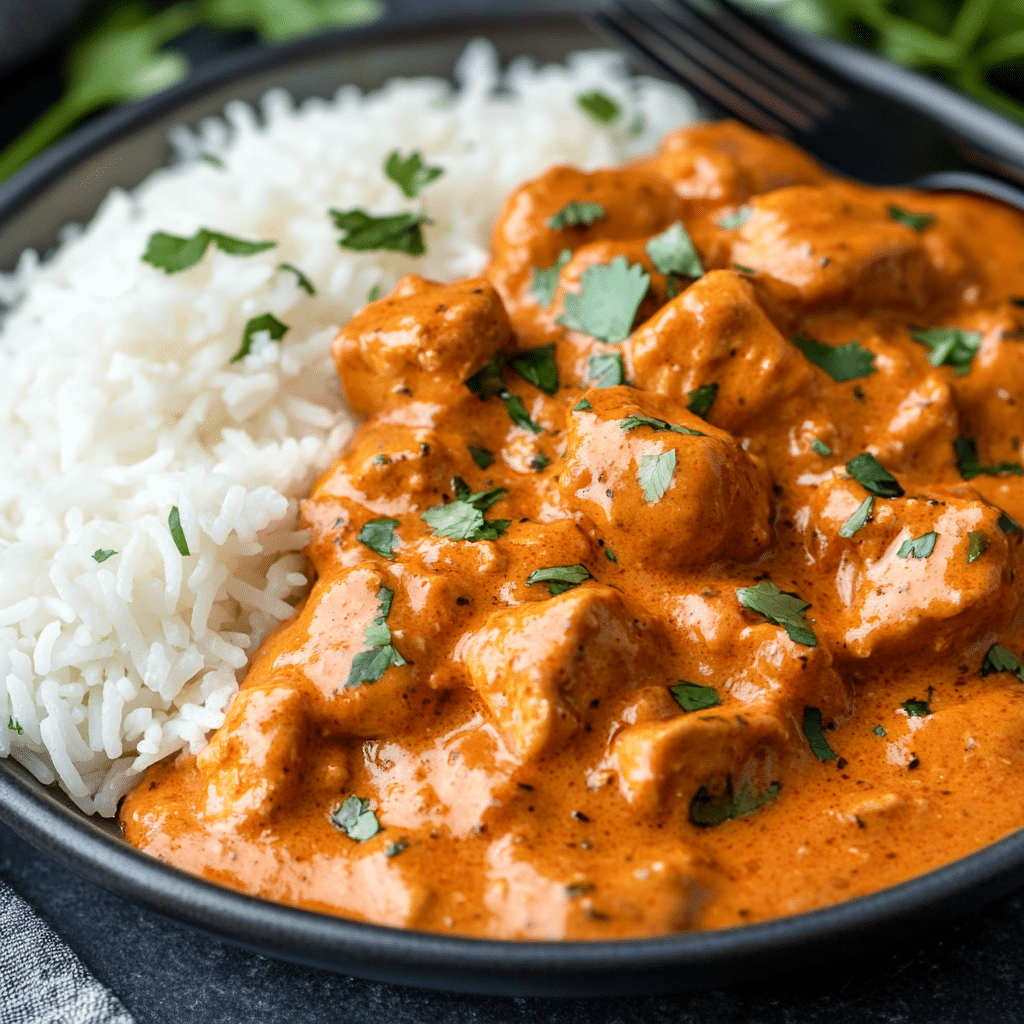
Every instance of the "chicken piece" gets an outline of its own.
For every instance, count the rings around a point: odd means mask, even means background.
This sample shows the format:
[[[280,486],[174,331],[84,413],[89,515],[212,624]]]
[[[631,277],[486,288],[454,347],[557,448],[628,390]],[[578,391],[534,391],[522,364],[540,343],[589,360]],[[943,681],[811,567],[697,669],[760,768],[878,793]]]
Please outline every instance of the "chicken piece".
[[[565,466],[558,479],[565,503],[585,516],[594,531],[621,560],[633,567],[677,569],[703,567],[721,558],[750,560],[766,549],[771,539],[770,479],[762,461],[747,454],[729,434],[706,423],[669,398],[623,386],[585,392],[588,409],[577,410],[570,418]]]
[[[339,333],[333,342],[333,354],[349,403],[357,415],[370,416],[390,403],[410,398],[426,401],[442,401],[450,396],[497,351],[510,344],[511,330],[503,304],[491,284],[483,278],[472,278],[442,285],[412,274],[405,276],[390,295],[366,306]]]

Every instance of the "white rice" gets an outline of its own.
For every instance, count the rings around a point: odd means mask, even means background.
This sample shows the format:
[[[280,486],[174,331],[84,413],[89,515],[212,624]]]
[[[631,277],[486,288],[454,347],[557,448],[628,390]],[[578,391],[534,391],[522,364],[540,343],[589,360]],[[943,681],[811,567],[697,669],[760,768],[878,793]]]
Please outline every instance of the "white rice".
[[[445,281],[480,272],[485,262],[492,222],[506,192],[555,162],[599,167],[652,148],[662,133],[694,118],[689,98],[661,82],[627,79],[615,54],[587,53],[540,71],[521,61],[500,78],[493,48],[480,40],[469,47],[455,70],[460,90],[434,79],[396,81],[370,96],[346,87],[331,101],[311,100],[298,107],[279,89],[264,96],[259,112],[238,102],[194,131],[177,127],[170,137],[179,162],[153,174],[132,192],[113,191],[87,228],[67,228],[61,248],[45,261],[26,251],[13,275],[0,275],[0,302],[10,308],[0,326],[0,374],[4,383],[0,429],[0,756],[12,756],[45,784],[57,782],[83,811],[109,816],[146,767],[181,749],[197,752],[223,719],[251,653],[306,592],[309,572],[297,523],[298,500],[343,446],[353,427],[330,359],[330,341],[376,286],[385,292],[407,271]],[[330,207],[385,213],[418,209],[432,217],[423,258],[342,250],[328,213]],[[246,259],[211,250],[196,268],[170,276],[139,261],[152,231],[191,235],[201,227],[278,246]],[[410,202],[382,172],[383,160],[394,150],[419,152],[446,173]],[[280,343],[259,335],[249,356],[232,364],[247,319],[268,311],[290,326]],[[577,103],[578,96],[597,89],[619,101],[625,113],[612,127],[598,125]],[[177,506],[190,555],[180,555],[167,523]],[[318,289],[310,298],[280,262],[299,266]],[[102,548],[118,552],[100,563],[92,555]],[[224,170],[199,159],[220,157]]]

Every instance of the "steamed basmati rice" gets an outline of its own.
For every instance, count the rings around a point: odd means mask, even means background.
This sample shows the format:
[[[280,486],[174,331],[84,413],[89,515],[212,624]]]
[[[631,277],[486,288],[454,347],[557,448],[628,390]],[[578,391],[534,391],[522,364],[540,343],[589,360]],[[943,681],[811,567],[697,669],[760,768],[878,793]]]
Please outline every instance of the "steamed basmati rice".
[[[661,82],[627,79],[614,54],[577,54],[566,67],[536,69],[521,61],[500,78],[493,49],[479,41],[468,48],[456,70],[459,90],[435,79],[396,81],[371,96],[346,87],[332,101],[310,100],[297,109],[281,90],[266,94],[259,113],[237,102],[220,118],[171,133],[177,165],[155,173],[132,192],[114,191],[85,229],[68,229],[61,248],[45,262],[27,251],[14,274],[0,276],[0,303],[10,307],[0,330],[0,372],[5,383],[0,438],[6,461],[0,484],[0,756],[12,756],[44,783],[57,782],[82,810],[109,816],[146,767],[180,749],[197,752],[222,720],[253,650],[302,597],[309,583],[297,521],[298,500],[343,446],[353,427],[330,359],[330,341],[376,286],[386,293],[408,271],[446,282],[482,270],[492,222],[506,192],[555,162],[598,167],[650,149],[664,132],[693,118],[689,98]],[[420,209],[431,218],[424,257],[343,251],[327,212],[330,207],[385,213]],[[200,226],[249,240],[275,240],[277,247],[245,259],[211,249],[196,268],[170,276],[139,261],[152,231],[191,236]],[[419,152],[445,173],[412,202],[382,173],[383,161],[395,150]],[[250,354],[233,363],[247,319],[269,311],[290,327],[280,342],[258,334]],[[615,125],[601,126],[579,107],[576,97],[599,89],[624,108]],[[176,506],[189,553],[181,555],[167,521]],[[310,298],[282,262],[301,268],[318,290]]]

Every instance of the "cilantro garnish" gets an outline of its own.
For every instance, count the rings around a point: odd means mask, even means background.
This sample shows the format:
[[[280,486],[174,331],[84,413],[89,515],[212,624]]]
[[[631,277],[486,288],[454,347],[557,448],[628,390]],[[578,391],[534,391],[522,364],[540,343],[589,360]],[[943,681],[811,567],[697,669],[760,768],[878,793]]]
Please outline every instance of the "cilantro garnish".
[[[621,116],[621,108],[617,102],[602,92],[596,91],[577,96],[577,104],[601,124],[611,124]]]
[[[617,564],[617,557],[613,550],[605,546],[604,551],[605,557],[610,561]]]
[[[583,565],[578,563],[574,565],[549,567],[535,570],[526,578],[526,585],[531,586],[537,583],[547,582],[550,596],[556,596],[574,588],[589,579],[593,579],[592,573]]]
[[[982,531],[971,531],[968,536],[968,562],[972,563],[986,551],[989,543],[987,535]]]
[[[702,418],[706,418],[708,412],[716,399],[719,387],[718,383],[712,382],[688,392],[688,402],[687,407],[688,411]]]
[[[505,389],[499,356],[496,352],[483,367],[464,382],[467,387],[483,401],[502,393]]]
[[[656,418],[639,415],[632,415],[620,421],[620,426],[623,432],[642,427],[648,427],[656,431],[670,431],[686,435],[705,437],[706,435],[699,431],[690,428],[674,425]]]
[[[101,563],[118,554],[118,551],[111,549],[97,549],[92,556],[97,563]]]
[[[561,272],[572,257],[572,250],[567,248],[562,250],[555,262],[550,268],[544,269],[537,267],[530,268],[532,276],[530,290],[537,303],[545,308],[549,307],[554,298]]]
[[[855,340],[839,346],[831,346],[814,339],[797,334],[792,340],[808,360],[823,370],[835,381],[840,383],[869,376],[877,370],[873,364],[875,353],[865,349]]]
[[[873,734],[880,737],[883,737],[887,736],[887,733],[883,726],[879,724],[873,729]]]
[[[890,203],[888,207],[888,215],[890,220],[904,225],[919,233],[928,228],[935,220],[935,216],[931,214],[919,214],[910,212]]]
[[[568,227],[585,227],[597,221],[607,218],[607,211],[602,205],[594,202],[578,201],[570,201],[547,221],[547,227],[553,230],[562,230]]]
[[[674,448],[657,455],[645,455],[641,457],[637,475],[638,481],[643,489],[644,499],[649,502],[656,502],[661,501],[670,484],[678,460]]]
[[[745,783],[738,794],[733,794],[732,781],[730,776],[725,793],[714,797],[706,787],[701,787],[691,801],[689,809],[690,822],[700,827],[710,827],[719,825],[728,820],[746,817],[756,812],[759,808],[772,801],[777,797],[781,787],[778,782],[774,782],[761,794],[757,794],[750,782]]]
[[[744,274],[755,275],[758,271],[755,269],[745,265],[737,264],[733,264],[734,269]]]
[[[546,393],[553,396],[558,391],[559,383],[558,367],[555,356],[555,343],[527,350],[513,357],[510,364],[520,375]]]
[[[231,357],[230,362],[234,364],[250,354],[255,334],[262,332],[267,332],[273,341],[279,341],[290,328],[272,314],[268,312],[251,318],[246,322],[243,332],[243,340],[237,352]]]
[[[955,327],[943,327],[929,330],[910,332],[913,340],[929,348],[928,361],[935,367],[947,364],[954,368],[955,375],[964,376],[969,372],[972,361],[980,346],[982,336],[980,332],[963,330]]]
[[[415,198],[424,187],[444,174],[444,169],[439,166],[428,166],[424,164],[420,153],[416,150],[403,160],[397,150],[389,154],[384,166],[385,175],[400,187],[407,198]]]
[[[572,409],[573,412],[588,411],[592,409],[592,404],[585,398],[579,401]]]
[[[409,839],[403,838],[387,844],[384,851],[387,858],[392,858],[398,855],[408,848],[410,844]]]
[[[622,385],[625,379],[624,363],[620,354],[612,353],[613,354],[596,355],[589,358],[587,367],[588,381],[594,387],[603,388]]]
[[[389,559],[394,559],[393,548],[396,539],[395,534],[395,529],[399,524],[399,520],[385,517],[370,520],[363,527],[358,535],[357,540],[377,553]]]
[[[938,534],[932,531],[917,538],[906,539],[897,552],[897,556],[903,558],[926,558],[933,552]]]
[[[691,278],[700,278],[705,272],[703,265],[690,237],[681,221],[677,221],[663,232],[649,240],[645,246],[645,251],[650,258],[656,270],[667,277],[675,275]]]
[[[367,296],[367,301],[368,303],[376,301],[382,297],[382,290],[379,285],[375,284],[371,288]]]
[[[617,256],[610,264],[590,266],[580,277],[581,292],[565,294],[563,315],[557,318],[558,323],[570,329],[580,331],[604,342],[613,344],[625,340],[629,335],[638,309],[648,291],[650,277],[639,264],[629,264],[625,256]]]
[[[845,467],[848,473],[869,492],[882,498],[893,498],[902,496],[905,492],[896,479],[888,471],[883,468],[873,454],[863,453],[846,462]]]
[[[860,529],[864,526],[873,513],[875,498],[869,495],[858,507],[855,511],[839,530],[839,536],[846,538],[850,538]]]
[[[191,268],[200,262],[211,244],[226,254],[234,256],[250,256],[274,247],[278,244],[273,241],[248,241],[201,227],[192,237],[178,236],[163,232],[154,232],[149,237],[146,250],[141,258],[145,262],[169,274],[177,273]]]
[[[824,457],[830,457],[833,453],[832,449],[826,444],[818,438],[814,438],[811,443],[812,450],[816,453]]]
[[[380,679],[388,667],[405,665],[406,661],[393,645],[390,629],[385,622],[389,615],[394,594],[389,588],[381,586],[376,596],[379,604],[377,615],[364,631],[364,641],[369,649],[358,653],[353,658],[349,675],[345,683],[345,688],[357,686],[365,682],[374,682]]]
[[[983,677],[994,673],[1011,672],[1024,679],[1024,672],[1020,661],[1013,653],[1003,646],[997,643],[992,645],[986,654],[981,671]]]
[[[340,247],[355,251],[371,251],[384,250],[397,252],[412,256],[420,256],[426,251],[422,235],[422,225],[434,223],[423,214],[409,213],[375,216],[357,208],[346,211],[333,209],[329,211],[335,226],[345,234],[337,241]]]
[[[168,518],[168,524],[171,535],[177,549],[182,556],[189,556],[190,553],[186,537],[181,525],[179,508],[176,506],[172,506]]]
[[[535,434],[543,433],[543,428],[534,422],[529,415],[520,397],[503,390],[501,396],[510,417],[516,425],[529,429]]]
[[[9,716],[8,724],[7,725],[8,729],[15,732],[19,735],[23,735],[24,731],[24,728],[21,723],[13,718],[13,716]]]
[[[543,471],[550,463],[550,458],[545,452],[538,452],[529,462],[530,468],[539,473]]]
[[[484,492],[472,493],[462,478],[455,477],[452,482],[456,497],[453,501],[429,509],[421,515],[421,519],[434,529],[433,536],[443,536],[455,540],[477,541],[482,540],[494,540],[503,534],[512,520],[485,520],[483,513],[504,497],[507,492],[504,487],[496,487]]]
[[[821,713],[817,707],[805,706],[803,714],[802,730],[814,754],[820,761],[825,762],[837,758],[837,754],[832,749],[825,738]]]
[[[484,448],[471,445],[466,445],[475,464],[481,469],[486,469],[490,467],[494,460],[493,453]]]
[[[721,703],[716,688],[692,683],[680,680],[678,684],[669,687],[669,690],[676,702],[684,712],[691,712],[708,709],[717,706]]]
[[[370,801],[351,794],[331,815],[331,821],[338,829],[346,833],[349,838],[361,843],[366,841],[381,831],[381,826],[374,812],[370,810]]]
[[[313,296],[316,294],[316,290],[310,279],[297,267],[289,263],[282,262],[277,265],[278,270],[291,272],[297,278],[297,286],[303,289],[308,295]]]
[[[1005,511],[1001,511],[1001,515],[997,521],[997,524],[1002,531],[1008,534],[1018,534],[1024,532],[1024,528]]]
[[[213,154],[203,153],[198,158],[200,161],[220,170],[224,170],[226,166],[225,162],[219,157]]]
[[[748,206],[743,206],[732,213],[724,216],[717,221],[717,226],[725,230],[735,230],[742,226],[749,219],[753,212],[752,208]]]
[[[744,607],[761,614],[771,623],[783,627],[794,642],[813,647],[817,645],[816,636],[805,620],[805,611],[811,605],[794,594],[784,592],[771,582],[763,581],[754,586],[738,589],[736,593],[740,604]]]
[[[960,434],[954,441],[954,449],[959,471],[964,480],[970,480],[981,474],[993,476],[1006,475],[1024,475],[1024,467],[1018,462],[1003,462],[987,466],[979,465],[976,440]]]
[[[902,703],[901,706],[906,713],[908,717],[925,717],[933,713],[926,701],[920,701],[913,698]]]

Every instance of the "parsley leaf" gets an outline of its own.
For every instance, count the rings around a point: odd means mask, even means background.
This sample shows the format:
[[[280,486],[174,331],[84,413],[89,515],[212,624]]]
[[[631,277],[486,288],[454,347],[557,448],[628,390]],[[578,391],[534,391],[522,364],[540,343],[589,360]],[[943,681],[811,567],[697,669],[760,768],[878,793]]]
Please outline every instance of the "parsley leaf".
[[[783,627],[794,642],[813,647],[817,645],[816,636],[805,620],[805,610],[811,606],[796,595],[784,592],[771,582],[763,581],[754,586],[738,589],[736,593],[740,604],[744,607],[763,615],[773,624]]]
[[[690,822],[700,827],[712,827],[723,823],[728,820],[746,817],[756,812],[759,808],[772,801],[777,797],[781,787],[778,782],[774,782],[761,794],[757,794],[750,782],[744,784],[739,793],[734,796],[730,776],[725,793],[714,797],[706,787],[701,787],[691,801],[689,809]]]
[[[907,211],[891,203],[888,207],[888,215],[890,220],[903,224],[916,232],[920,233],[927,229],[935,220],[935,216],[931,214],[918,214]]]
[[[954,441],[954,449],[959,471],[964,480],[970,480],[981,474],[993,476],[1006,475],[1024,475],[1024,467],[1018,462],[1004,462],[988,466],[981,466],[978,459],[976,440],[960,434]]]
[[[377,553],[389,559],[394,559],[393,548],[395,541],[395,529],[399,524],[399,520],[385,517],[370,520],[365,524],[358,535],[357,540]]]
[[[484,492],[471,493],[464,481],[457,477],[452,480],[456,497],[454,501],[427,509],[420,518],[434,529],[433,535],[468,541],[493,540],[504,533],[510,524],[510,520],[485,521],[483,513],[504,497],[507,491],[501,486]]]
[[[840,383],[869,376],[877,370],[874,364],[875,353],[863,348],[856,340],[834,347],[808,337],[797,335],[792,340],[808,360],[823,370],[835,381]]]
[[[331,209],[330,214],[336,227],[345,233],[338,242],[339,247],[355,251],[371,251],[384,250],[397,252],[412,256],[422,255],[425,251],[421,227],[425,224],[433,224],[425,215],[414,213],[403,213],[376,217],[358,208],[346,211]]]
[[[559,385],[558,367],[555,356],[555,343],[527,350],[515,356],[511,361],[511,365],[521,376],[547,394],[553,396],[557,392]]]
[[[563,314],[555,321],[567,328],[580,331],[604,342],[612,344],[623,341],[629,336],[637,311],[649,288],[650,277],[639,264],[629,264],[625,256],[617,256],[610,264],[590,266],[580,277],[581,292],[565,294]]]
[[[874,496],[868,496],[858,507],[855,511],[839,530],[839,536],[846,538],[850,538],[860,529],[864,526],[873,513],[875,500]]]
[[[231,364],[237,362],[250,354],[255,334],[262,332],[267,332],[273,341],[279,341],[290,328],[270,313],[269,312],[250,318],[243,329],[243,340],[238,350],[230,360]]]
[[[437,166],[428,166],[424,164],[420,152],[415,150],[404,161],[400,156],[399,151],[395,150],[388,155],[384,167],[385,174],[400,187],[407,198],[415,198],[424,187],[443,175],[444,168]]]
[[[592,406],[587,399],[583,398],[575,405],[571,411],[576,412],[592,410]]]
[[[24,728],[21,723],[13,718],[13,716],[9,716],[8,724],[7,725],[8,729],[15,732],[19,735],[23,735],[24,731]]]
[[[607,219],[607,211],[602,205],[594,202],[578,201],[570,201],[547,221],[547,227],[553,230],[563,230],[567,227],[585,227],[599,220]]]
[[[211,244],[226,254],[234,256],[250,256],[274,247],[278,244],[273,241],[248,241],[201,227],[192,237],[177,236],[164,232],[154,232],[149,237],[146,250],[141,258],[145,262],[169,274],[181,272],[197,265],[202,259]]]
[[[499,356],[496,352],[483,367],[464,382],[467,387],[483,401],[502,393],[505,389]]]
[[[510,417],[516,425],[527,428],[535,434],[543,433],[543,428],[534,422],[530,417],[520,397],[503,390],[501,396]]]
[[[547,582],[550,596],[556,596],[573,588],[593,577],[589,570],[583,565],[579,564],[564,566],[556,566],[534,570],[526,579],[526,585],[531,586],[537,583]]]
[[[370,810],[369,800],[351,794],[331,815],[331,821],[338,829],[346,833],[349,838],[361,843],[366,841],[382,830],[375,813]]]
[[[1018,534],[1024,532],[1024,528],[1015,520],[1004,511],[1002,511],[1000,517],[997,521],[997,524],[1002,531],[1007,534]]]
[[[987,535],[982,531],[971,531],[968,537],[969,541],[968,548],[968,563],[972,563],[986,551],[989,543]]]
[[[471,445],[466,445],[475,464],[481,469],[486,469],[490,467],[494,460],[493,453],[484,448]]]
[[[913,340],[929,348],[928,361],[935,367],[947,364],[954,368],[955,375],[964,377],[969,371],[974,357],[980,346],[982,336],[980,332],[963,330],[955,327],[944,327],[921,331],[910,331]]]
[[[622,385],[625,379],[624,363],[620,354],[612,353],[613,354],[596,355],[589,358],[587,367],[588,381],[594,387],[603,388]]]
[[[369,649],[358,653],[353,658],[349,675],[344,685],[346,689],[364,682],[374,682],[380,679],[388,667],[405,665],[406,661],[393,645],[390,630],[385,622],[390,612],[394,594],[389,588],[381,586],[376,596],[379,604],[378,614],[364,630],[364,641]]]
[[[992,645],[986,654],[981,671],[983,677],[994,673],[1011,672],[1024,679],[1024,672],[1020,661],[1011,651],[997,643]]]
[[[179,508],[176,506],[172,506],[168,518],[168,524],[171,535],[177,549],[182,556],[189,556],[190,552],[184,532],[181,525]]]
[[[932,531],[917,538],[906,539],[897,552],[897,556],[903,558],[926,558],[933,552],[938,534]]]
[[[717,706],[721,703],[719,696],[714,687],[700,685],[680,680],[678,684],[669,687],[670,692],[677,703],[684,712],[690,712],[708,709]]]
[[[611,124],[621,116],[621,108],[617,102],[602,92],[596,91],[577,96],[577,104],[598,122],[602,124]]]
[[[562,250],[555,262],[550,268],[544,269],[537,267],[531,267],[532,276],[530,288],[532,294],[537,303],[545,308],[550,307],[556,293],[559,279],[562,271],[572,257],[572,250],[567,248]]]
[[[833,453],[832,449],[826,444],[818,438],[814,438],[811,443],[812,450],[819,455],[826,457],[830,457]]]
[[[896,479],[888,471],[883,468],[873,454],[863,453],[848,461],[845,465],[847,472],[870,493],[885,498],[893,498],[902,496],[905,492]]]
[[[644,499],[649,502],[657,502],[661,500],[669,487],[677,462],[676,452],[674,448],[657,455],[642,455],[637,473],[637,478],[643,490]]]
[[[677,221],[663,232],[649,240],[645,246],[645,251],[650,258],[656,270],[666,276],[677,275],[690,278],[700,278],[705,272],[703,265],[690,237],[681,221]]]
[[[283,271],[288,271],[295,275],[297,279],[297,286],[303,289],[308,295],[313,296],[316,294],[316,290],[310,279],[297,267],[292,264],[282,262],[277,265],[277,269]]]
[[[825,738],[821,713],[817,707],[805,706],[803,714],[802,730],[814,754],[820,761],[825,762],[837,758],[837,754],[832,749]]]
[[[623,432],[642,427],[648,427],[656,431],[670,431],[686,435],[705,437],[706,435],[699,431],[689,428],[670,424],[665,421],[656,418],[639,415],[632,415],[620,421],[620,426]]]
[[[925,717],[933,713],[927,702],[914,699],[910,699],[900,705],[909,717]]]
[[[702,418],[706,418],[708,412],[716,399],[719,387],[718,382],[712,382],[688,392],[688,402],[687,407],[688,411]]]
[[[97,563],[101,563],[113,556],[117,555],[118,551],[111,549],[97,549],[92,556]]]
[[[753,212],[752,208],[748,206],[742,206],[732,213],[724,216],[717,221],[717,226],[725,230],[735,230],[742,226],[746,223],[749,219]]]

